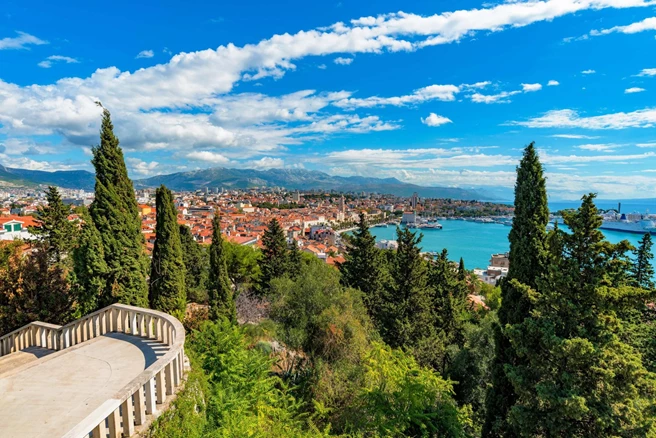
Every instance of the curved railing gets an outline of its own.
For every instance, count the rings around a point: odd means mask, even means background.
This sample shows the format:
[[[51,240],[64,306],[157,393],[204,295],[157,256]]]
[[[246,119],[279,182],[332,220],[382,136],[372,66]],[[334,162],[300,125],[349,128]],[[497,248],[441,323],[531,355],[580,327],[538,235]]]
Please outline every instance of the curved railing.
[[[63,437],[70,438],[78,438],[91,436],[95,438],[105,438],[108,432],[111,438],[123,436],[128,437],[134,434],[135,427],[144,423],[147,415],[156,413],[158,404],[164,403],[168,395],[172,395],[183,378],[184,366],[184,349],[185,331],[181,323],[174,317],[159,311],[118,304],[114,304],[61,327],[55,325],[38,322],[31,323],[0,338],[0,356],[35,346],[56,350],[62,350],[110,332],[125,333],[158,341],[170,346],[168,351],[90,415]]]

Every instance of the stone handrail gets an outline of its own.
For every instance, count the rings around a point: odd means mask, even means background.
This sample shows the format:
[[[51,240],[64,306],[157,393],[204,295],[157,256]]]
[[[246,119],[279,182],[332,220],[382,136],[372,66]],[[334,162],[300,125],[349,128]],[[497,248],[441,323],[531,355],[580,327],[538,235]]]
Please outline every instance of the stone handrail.
[[[118,304],[114,304],[60,327],[55,325],[38,322],[31,323],[0,338],[0,356],[37,346],[59,351],[111,332],[125,333],[161,342],[169,347],[168,351],[128,384],[65,435],[64,438],[80,438],[84,437],[105,438],[109,432],[110,438],[129,437],[134,434],[135,427],[144,423],[147,415],[156,414],[158,405],[165,402],[167,396],[172,394],[183,378],[184,366],[184,349],[185,331],[181,323],[174,317],[159,311]]]

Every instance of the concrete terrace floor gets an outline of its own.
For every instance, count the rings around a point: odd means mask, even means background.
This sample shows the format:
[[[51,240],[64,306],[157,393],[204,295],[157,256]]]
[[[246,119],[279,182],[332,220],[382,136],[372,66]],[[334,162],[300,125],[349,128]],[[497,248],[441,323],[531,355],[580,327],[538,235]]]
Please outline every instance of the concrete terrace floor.
[[[168,351],[168,346],[155,341],[119,333],[110,333],[54,354],[38,347],[22,353],[13,353],[0,359],[0,438],[57,438],[65,434],[134,379],[144,370]]]

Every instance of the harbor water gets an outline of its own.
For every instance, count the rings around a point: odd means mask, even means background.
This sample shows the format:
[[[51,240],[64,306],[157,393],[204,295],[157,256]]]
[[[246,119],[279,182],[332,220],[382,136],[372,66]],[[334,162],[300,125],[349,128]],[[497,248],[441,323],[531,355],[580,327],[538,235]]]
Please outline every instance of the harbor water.
[[[509,248],[508,235],[511,227],[506,225],[481,223],[459,220],[444,220],[439,222],[444,226],[441,230],[430,229],[414,230],[424,235],[421,243],[422,251],[429,252],[440,252],[444,248],[448,249],[450,259],[457,261],[462,257],[468,269],[488,267],[491,254],[508,252]],[[624,239],[636,246],[643,235],[605,230],[602,230],[607,239],[614,244]],[[374,227],[370,229],[377,241],[384,240],[396,240],[396,226]]]

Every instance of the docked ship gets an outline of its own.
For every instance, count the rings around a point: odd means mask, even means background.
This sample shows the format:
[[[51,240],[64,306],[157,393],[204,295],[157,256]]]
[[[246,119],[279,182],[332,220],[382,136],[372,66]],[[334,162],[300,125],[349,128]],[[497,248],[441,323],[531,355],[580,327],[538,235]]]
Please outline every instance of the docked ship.
[[[620,215],[604,216],[602,224],[600,227],[601,229],[617,231],[643,234],[647,233],[656,234],[656,223],[651,217],[635,214],[627,215],[623,213]]]
[[[418,228],[421,229],[442,229],[443,227],[442,225],[436,222],[432,222],[430,223],[422,224],[418,225]]]

